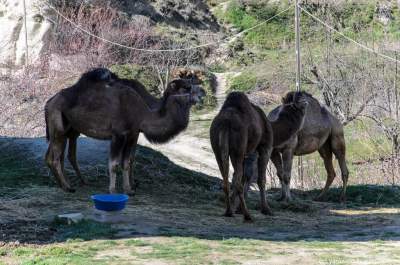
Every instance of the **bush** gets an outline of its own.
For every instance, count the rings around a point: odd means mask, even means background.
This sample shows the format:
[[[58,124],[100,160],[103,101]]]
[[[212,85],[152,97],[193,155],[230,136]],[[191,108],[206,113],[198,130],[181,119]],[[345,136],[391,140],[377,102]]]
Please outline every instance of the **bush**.
[[[207,72],[205,73],[206,77],[203,81],[202,86],[206,93],[206,95],[203,99],[203,100],[202,104],[196,105],[196,109],[198,110],[203,109],[209,109],[213,108],[217,105],[217,101],[215,95],[215,90],[216,82],[215,77],[211,72]]]
[[[142,66],[131,64],[125,64],[121,65],[114,65],[110,67],[111,71],[118,75],[121,78],[131,79],[135,79],[142,83],[151,94],[155,96],[160,96],[159,88],[159,82],[156,74],[149,68]]]

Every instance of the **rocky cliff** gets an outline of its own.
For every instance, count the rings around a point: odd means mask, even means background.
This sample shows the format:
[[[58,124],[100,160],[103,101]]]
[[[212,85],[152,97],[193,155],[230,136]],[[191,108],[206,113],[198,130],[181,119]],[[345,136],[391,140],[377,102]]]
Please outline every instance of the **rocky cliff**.
[[[26,59],[25,34],[23,0],[0,0],[0,67],[13,67],[23,65]],[[52,28],[49,9],[45,8],[39,0],[25,0],[27,17],[27,26],[28,58],[31,63],[36,61],[46,48],[47,41]]]
[[[159,24],[174,28],[197,30],[203,30],[215,32],[219,30],[219,26],[204,0],[142,0],[132,1],[124,0],[118,1],[114,0],[110,1],[104,0],[89,0],[82,2],[86,5],[111,5],[119,11],[126,14],[133,19],[140,16],[152,22],[153,25]],[[14,68],[24,65],[26,58],[25,38],[24,15],[24,9],[23,0],[0,0],[0,68]],[[56,7],[60,5],[60,1],[56,0],[25,0],[27,16],[28,54],[28,62],[33,65],[44,53],[47,47],[56,23],[55,14],[46,4],[46,2]],[[82,4],[81,1],[72,0],[64,3],[68,5],[77,5]]]

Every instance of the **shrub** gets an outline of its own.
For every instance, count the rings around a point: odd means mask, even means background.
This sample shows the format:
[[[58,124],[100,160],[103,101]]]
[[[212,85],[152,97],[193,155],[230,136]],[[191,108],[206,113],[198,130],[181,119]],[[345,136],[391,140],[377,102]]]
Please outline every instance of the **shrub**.
[[[131,79],[135,79],[142,83],[150,93],[156,96],[161,96],[158,88],[159,82],[156,74],[148,67],[131,64],[124,64],[122,65],[114,65],[109,68],[121,78]]]

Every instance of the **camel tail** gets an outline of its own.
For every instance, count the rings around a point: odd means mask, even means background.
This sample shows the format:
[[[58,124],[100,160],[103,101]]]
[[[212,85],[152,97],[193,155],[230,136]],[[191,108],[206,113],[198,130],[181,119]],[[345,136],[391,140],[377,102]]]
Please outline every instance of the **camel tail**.
[[[46,138],[48,142],[50,139],[49,133],[48,118],[48,111],[47,106],[46,104],[44,111],[45,117],[46,133]]]
[[[225,129],[219,132],[219,137],[220,157],[220,168],[222,176],[228,178],[229,174],[229,128],[225,128]]]

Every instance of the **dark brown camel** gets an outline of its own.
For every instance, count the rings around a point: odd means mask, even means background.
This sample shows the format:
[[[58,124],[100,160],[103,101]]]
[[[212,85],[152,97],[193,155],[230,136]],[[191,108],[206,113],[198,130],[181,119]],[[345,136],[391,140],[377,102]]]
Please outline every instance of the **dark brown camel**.
[[[258,107],[252,104],[244,93],[238,92],[232,92],[227,97],[220,111],[211,124],[210,135],[211,144],[221,173],[223,178],[223,188],[225,193],[226,209],[225,216],[233,216],[231,203],[234,204],[234,199],[239,195],[240,204],[245,221],[252,221],[245,202],[243,186],[245,181],[244,172],[244,164],[247,156],[258,152],[259,156],[257,161],[258,165],[258,177],[257,182],[260,190],[261,210],[262,214],[272,214],[271,210],[267,203],[265,195],[266,172],[266,168],[272,149],[272,129],[263,111]],[[231,197],[229,193],[229,157],[234,168],[233,181],[233,191]]]
[[[129,84],[119,80],[116,76],[106,69],[99,68],[85,73],[76,84],[59,92],[48,101],[45,106],[46,132],[49,145],[46,155],[46,162],[62,188],[66,191],[73,192],[74,190],[66,180],[63,173],[64,161],[64,150],[68,139],[70,139],[68,156],[79,177],[80,174],[76,161],[76,139],[80,133],[96,139],[111,140],[109,164],[110,185],[109,189],[111,193],[115,193],[116,175],[118,165],[122,167],[123,177],[123,188],[125,193],[132,194],[130,182],[130,156],[135,150],[139,133],[143,132],[147,139],[152,142],[159,143],[167,142],[186,128],[189,121],[190,107],[200,101],[204,91],[198,87],[194,87],[186,80],[175,80],[170,82],[160,101],[147,98],[148,94],[131,86],[135,83],[143,87],[140,83],[135,81]]]
[[[129,87],[139,94],[150,108],[150,109],[155,110],[160,107],[161,101],[162,103],[162,98],[157,98],[151,95],[147,90],[141,83],[136,80],[130,79],[124,79],[120,78],[111,72],[110,71],[109,81],[112,80],[113,84],[118,83],[124,86],[128,86]],[[68,135],[68,152],[67,157],[75,171],[77,176],[81,179],[81,185],[88,184],[86,179],[81,175],[79,167],[77,161],[77,140],[80,134],[80,133],[75,131],[71,129]],[[136,188],[135,182],[132,174],[132,170],[134,159],[134,155],[131,154],[130,169],[130,173],[129,174],[131,177],[130,181],[133,188]]]
[[[306,112],[306,109],[308,105],[307,98],[300,93],[296,93],[295,95],[281,105],[278,110],[277,117],[274,121],[270,121],[271,126],[273,131],[273,147],[275,148],[283,146],[287,143],[292,142],[294,137],[296,137],[298,131],[302,129]],[[245,165],[245,171],[246,183],[245,190],[247,194],[251,183],[253,183],[257,177],[257,170],[253,170],[257,168],[256,164],[248,159]],[[237,211],[242,210],[238,206]],[[257,154],[254,154],[254,157],[257,157]]]
[[[324,107],[311,95],[305,92],[300,92],[307,100],[308,104],[303,125],[300,131],[288,140],[281,144],[274,144],[274,149],[271,156],[271,159],[277,170],[277,174],[280,180],[282,187],[281,200],[287,201],[291,201],[290,186],[291,172],[293,156],[299,156],[309,154],[318,151],[324,162],[328,177],[325,186],[316,199],[322,199],[326,194],[336,175],[334,169],[332,161],[332,153],[337,158],[341,169],[343,185],[341,196],[341,200],[345,200],[346,188],[348,180],[348,171],[345,158],[345,141],[343,131],[343,127],[339,120]],[[273,126],[274,135],[282,135],[282,132],[291,128],[292,124],[290,121],[280,124],[279,129]],[[273,122],[277,119],[282,105],[269,112],[268,119]],[[296,92],[290,92],[282,100],[284,104],[293,100]]]

